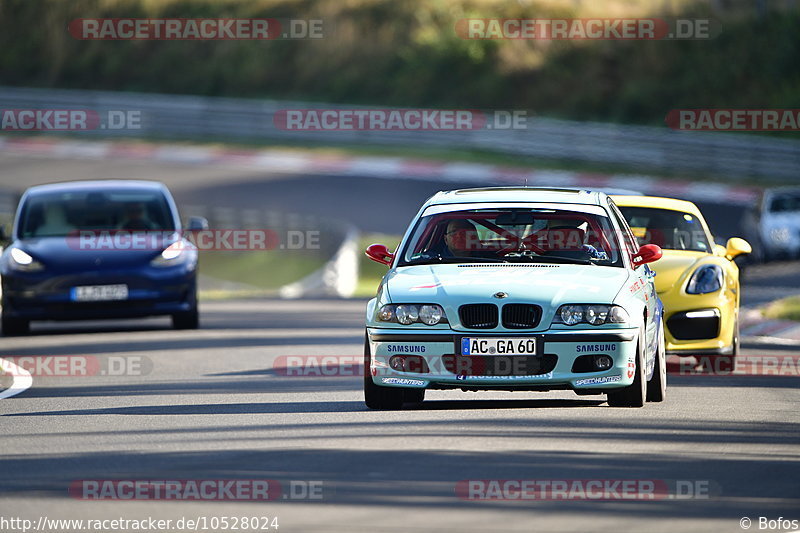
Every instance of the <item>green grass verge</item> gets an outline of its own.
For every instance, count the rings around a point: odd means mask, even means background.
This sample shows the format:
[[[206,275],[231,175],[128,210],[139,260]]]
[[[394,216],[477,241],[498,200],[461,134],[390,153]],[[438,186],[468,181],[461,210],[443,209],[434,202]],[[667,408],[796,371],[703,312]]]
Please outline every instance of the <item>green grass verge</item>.
[[[282,254],[271,252],[202,252],[200,259],[200,271],[202,275],[222,282],[220,288],[212,287],[201,290],[201,299],[206,300],[274,296],[280,287],[297,280],[323,266],[325,260],[314,257],[305,257],[299,254]],[[362,253],[359,258],[359,279],[354,297],[361,298],[374,296],[380,281],[387,271],[387,267],[370,260]],[[364,251],[369,244],[376,243],[384,244],[391,250],[396,249],[402,237],[398,235],[391,235],[372,233],[359,236],[359,250]],[[224,287],[226,281],[238,286],[231,288]]]
[[[770,303],[764,311],[765,318],[787,320],[800,321],[800,297],[796,296],[775,301],[775,302]]]
[[[216,299],[234,296],[239,297],[273,295],[280,287],[296,281],[322,267],[325,262],[325,258],[299,253],[288,253],[284,251],[255,251],[233,252],[207,251],[200,253],[199,268],[201,275],[220,281],[220,287],[203,288],[200,295],[205,299]],[[236,288],[225,288],[227,281]]]
[[[378,286],[381,280],[387,271],[388,267],[375,262],[368,258],[362,253],[359,264],[359,278],[358,283],[354,297],[371,297],[375,295]],[[363,234],[359,240],[359,249],[363,251],[369,245],[375,243],[385,244],[389,250],[395,250],[399,244],[402,237],[398,235],[390,235],[373,233],[371,234]]]
[[[219,280],[219,287],[208,287],[201,290],[201,300],[215,300],[235,298],[251,298],[275,296],[280,287],[298,280],[323,266],[325,262],[322,258],[291,254],[271,252],[202,252],[200,259],[200,271],[203,276],[215,280]],[[359,279],[354,297],[361,298],[374,296],[380,281],[387,271],[387,267],[370,260],[362,253],[359,258]],[[376,243],[384,244],[391,250],[396,249],[402,237],[398,235],[391,235],[372,233],[362,235],[359,239],[359,250],[364,251],[369,244]],[[230,283],[234,287],[226,287],[226,281]]]

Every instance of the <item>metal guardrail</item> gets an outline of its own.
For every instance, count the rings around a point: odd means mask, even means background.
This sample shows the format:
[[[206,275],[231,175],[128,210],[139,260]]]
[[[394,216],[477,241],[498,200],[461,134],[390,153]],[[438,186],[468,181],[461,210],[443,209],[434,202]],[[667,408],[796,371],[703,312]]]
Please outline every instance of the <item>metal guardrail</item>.
[[[349,106],[296,102],[202,97],[196,96],[0,87],[0,109],[91,109],[103,116],[110,110],[133,110],[141,112],[141,129],[100,129],[81,132],[80,135],[111,137],[147,137],[226,140],[256,140],[299,143],[312,141],[317,142],[473,149],[570,161],[619,164],[640,170],[709,174],[739,180],[746,178],[766,178],[785,181],[798,181],[800,164],[800,141],[753,134],[672,131],[666,128],[569,121],[529,117],[526,129],[486,129],[466,131],[288,131],[275,127],[273,120],[276,112],[288,109],[353,109]]]

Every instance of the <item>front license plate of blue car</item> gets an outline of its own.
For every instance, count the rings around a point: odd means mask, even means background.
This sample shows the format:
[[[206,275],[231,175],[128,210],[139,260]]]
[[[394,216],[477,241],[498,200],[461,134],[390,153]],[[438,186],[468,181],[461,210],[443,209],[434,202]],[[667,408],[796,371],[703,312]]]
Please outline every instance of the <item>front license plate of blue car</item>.
[[[499,355],[537,355],[537,347],[536,338],[520,338],[520,337],[508,338],[462,337],[461,342],[461,355],[478,356],[486,355],[490,356]]]
[[[126,300],[128,297],[128,286],[124,284],[116,284],[114,285],[80,286],[72,288],[71,295],[71,299],[74,301],[86,302]]]

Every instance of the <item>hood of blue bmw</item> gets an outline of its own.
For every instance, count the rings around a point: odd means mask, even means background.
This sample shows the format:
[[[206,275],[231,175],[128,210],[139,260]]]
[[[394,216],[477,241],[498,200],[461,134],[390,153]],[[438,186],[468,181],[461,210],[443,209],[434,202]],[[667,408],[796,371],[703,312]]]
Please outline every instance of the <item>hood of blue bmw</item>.
[[[592,265],[538,264],[513,264],[491,265],[466,263],[466,264],[425,265],[400,267],[389,274],[383,284],[392,303],[415,303],[430,302],[454,307],[462,304],[492,301],[499,301],[494,295],[501,292],[506,294],[502,301],[534,303],[553,310],[564,303],[612,303],[629,276],[628,270],[622,268]]]

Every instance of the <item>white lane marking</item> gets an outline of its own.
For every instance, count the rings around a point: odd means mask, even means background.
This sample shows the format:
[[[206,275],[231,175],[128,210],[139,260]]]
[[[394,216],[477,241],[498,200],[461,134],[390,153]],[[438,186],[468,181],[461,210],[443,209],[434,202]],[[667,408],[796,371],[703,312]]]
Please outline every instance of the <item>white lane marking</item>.
[[[7,389],[0,391],[0,399],[11,397],[24,391],[31,387],[33,382],[31,375],[28,371],[23,368],[18,366],[11,362],[0,358],[0,367],[3,371],[10,372],[13,377],[12,385]]]

